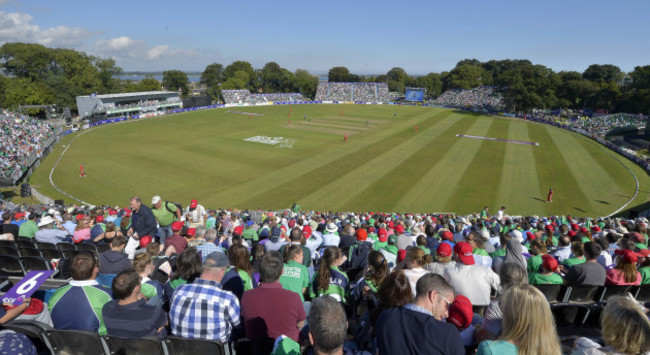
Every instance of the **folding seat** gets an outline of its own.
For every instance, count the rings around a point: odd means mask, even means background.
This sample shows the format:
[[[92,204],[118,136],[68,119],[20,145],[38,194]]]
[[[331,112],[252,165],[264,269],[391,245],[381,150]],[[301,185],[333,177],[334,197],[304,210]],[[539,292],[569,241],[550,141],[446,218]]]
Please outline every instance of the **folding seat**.
[[[219,341],[192,339],[170,336],[164,341],[168,354],[202,354],[225,355],[225,350],[224,345]]]
[[[47,249],[51,249],[58,250],[55,244],[51,243],[49,243],[37,242],[36,245],[37,246],[39,250]]]
[[[554,303],[563,301],[563,296],[565,292],[566,288],[565,286],[557,284],[539,284],[534,286],[542,292],[546,298],[549,303]]]
[[[42,335],[44,341],[51,353],[56,355],[95,354],[107,354],[108,350],[98,334],[98,333],[88,331],[64,330],[50,329],[52,330],[46,330]]]
[[[36,270],[52,270],[51,264],[44,258],[39,256],[21,256],[20,260],[26,272]]]
[[[603,286],[600,291],[597,297],[597,302],[606,302],[609,297],[616,295],[624,295],[628,292],[633,290],[634,286],[630,285],[611,285],[609,286]]]
[[[25,276],[25,271],[22,265],[18,256],[4,255],[0,255],[0,270],[4,275],[9,276],[18,276],[20,277]]]
[[[18,250],[21,256],[41,256],[41,254],[36,248],[32,247],[24,247],[20,246]]]
[[[140,354],[161,355],[165,354],[161,341],[156,338],[127,339],[109,336],[104,336],[102,338],[106,344],[111,355],[121,355]]]
[[[17,248],[14,246],[0,246],[0,255],[7,255],[19,257],[20,255]]]

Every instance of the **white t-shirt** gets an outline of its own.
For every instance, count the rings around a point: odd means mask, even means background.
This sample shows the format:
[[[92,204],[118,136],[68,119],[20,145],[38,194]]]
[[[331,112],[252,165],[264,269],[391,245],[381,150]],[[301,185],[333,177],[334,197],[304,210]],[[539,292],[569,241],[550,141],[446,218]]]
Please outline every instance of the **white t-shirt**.
[[[403,271],[405,275],[409,280],[412,292],[414,299],[416,296],[416,285],[418,280],[427,273],[430,272],[420,267],[419,268],[407,269],[403,270]]]

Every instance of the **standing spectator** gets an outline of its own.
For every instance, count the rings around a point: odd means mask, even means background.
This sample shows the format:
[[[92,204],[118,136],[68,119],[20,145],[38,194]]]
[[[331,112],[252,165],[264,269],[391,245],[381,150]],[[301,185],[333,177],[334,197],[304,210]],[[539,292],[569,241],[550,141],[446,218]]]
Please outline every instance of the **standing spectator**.
[[[558,355],[562,353],[555,325],[548,302],[541,291],[528,284],[515,284],[507,289],[501,300],[501,308],[503,312],[503,328],[499,337],[496,341],[485,341],[480,344],[478,350],[478,355],[495,354],[520,354],[524,355],[533,354],[541,354]]]
[[[80,253],[73,258],[70,268],[72,279],[69,284],[56,290],[50,299],[48,304],[54,326],[58,329],[83,330],[97,332],[101,335],[106,335],[106,329],[102,315],[102,309],[106,303],[111,301],[112,295],[110,290],[99,285],[95,279],[99,271],[99,266],[96,261],[95,256],[91,253]]]
[[[242,311],[241,316],[244,321],[246,338],[255,339],[276,338],[281,335],[285,335],[298,342],[299,331],[303,327],[306,316],[300,296],[294,292],[283,289],[279,281],[283,271],[283,263],[279,252],[269,252],[262,257],[260,265],[260,284],[258,288],[245,292],[242,298]]]
[[[457,262],[455,267],[446,269],[444,277],[458,294],[462,294],[468,298],[474,306],[487,306],[490,302],[490,296],[491,290],[498,290],[500,282],[498,276],[489,268],[479,265],[475,265],[471,246],[465,242],[459,242],[454,247],[455,257]]]
[[[220,341],[225,343],[236,338],[237,330],[240,326],[240,307],[238,299],[231,292],[222,290],[220,283],[230,263],[225,253],[214,252],[207,257],[202,267],[202,274],[192,283],[179,286],[175,292],[171,301],[170,316],[172,334],[186,338],[195,338]]]
[[[639,285],[642,279],[640,274],[637,269],[636,264],[638,260],[638,255],[634,252],[630,250],[617,250],[614,254],[618,256],[616,260],[616,267],[607,270],[606,275],[605,285]]]
[[[146,235],[154,237],[157,232],[157,227],[156,220],[150,208],[142,204],[140,197],[135,196],[130,199],[130,206],[132,211],[131,218],[131,226],[126,235],[137,240],[141,237]]]
[[[378,319],[376,329],[379,354],[466,354],[459,333],[452,325],[441,320],[448,317],[449,308],[454,299],[454,289],[438,274],[428,274],[420,278],[416,286],[417,294],[415,301],[402,307],[385,310]]]
[[[126,244],[126,237],[122,236],[117,236],[111,241],[109,250],[99,254],[99,266],[100,264],[99,272],[103,274],[117,274],[127,269],[132,267],[132,263],[128,256],[124,251]]]
[[[158,232],[160,243],[164,244],[167,237],[170,237],[173,233],[171,227],[173,222],[181,219],[181,212],[175,204],[167,201],[163,201],[160,196],[154,196],[152,199],[152,212],[159,225]]]
[[[205,226],[205,220],[208,218],[207,213],[204,207],[198,203],[197,199],[193,199],[190,203],[185,212],[187,220],[190,224],[190,227],[194,228],[200,225]]]
[[[142,338],[151,336],[166,337],[166,332],[165,327],[168,322],[166,313],[158,306],[148,305],[146,300],[141,291],[140,277],[136,271],[132,269],[121,271],[114,279],[112,285],[112,290],[116,299],[105,304],[102,310],[102,316],[106,325],[107,335],[123,338]]]

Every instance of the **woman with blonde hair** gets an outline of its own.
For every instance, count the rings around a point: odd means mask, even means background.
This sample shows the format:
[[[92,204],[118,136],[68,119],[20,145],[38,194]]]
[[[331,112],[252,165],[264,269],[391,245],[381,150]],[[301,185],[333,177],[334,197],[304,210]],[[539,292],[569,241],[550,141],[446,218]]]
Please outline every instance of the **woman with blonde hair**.
[[[602,336],[605,347],[587,338],[579,338],[576,342],[576,350],[571,354],[584,355],[625,354],[635,355],[638,354],[650,354],[650,322],[647,316],[636,301],[626,296],[613,296],[608,299],[607,305],[604,308],[601,320]]]
[[[411,247],[406,251],[406,255],[404,261],[406,268],[404,269],[404,273],[410,281],[413,298],[416,294],[415,284],[416,285],[418,280],[427,273],[429,272],[422,267],[428,264],[432,261],[432,256],[426,254],[422,249],[415,247]]]
[[[503,318],[501,334],[495,341],[483,341],[478,348],[478,355],[505,354],[520,354],[524,355],[543,354],[555,355],[562,354],[554,320],[548,302],[543,294],[533,286],[526,284],[519,283],[511,286],[506,290],[500,301],[500,306],[503,313]]]

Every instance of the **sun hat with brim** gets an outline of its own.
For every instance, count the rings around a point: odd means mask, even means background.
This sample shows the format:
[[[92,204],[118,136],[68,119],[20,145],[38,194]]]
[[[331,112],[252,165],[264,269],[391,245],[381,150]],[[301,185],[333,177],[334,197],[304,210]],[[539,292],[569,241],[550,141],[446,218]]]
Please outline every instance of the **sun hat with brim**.
[[[39,221],[38,226],[39,227],[45,226],[55,222],[55,221],[50,215],[44,217]]]

